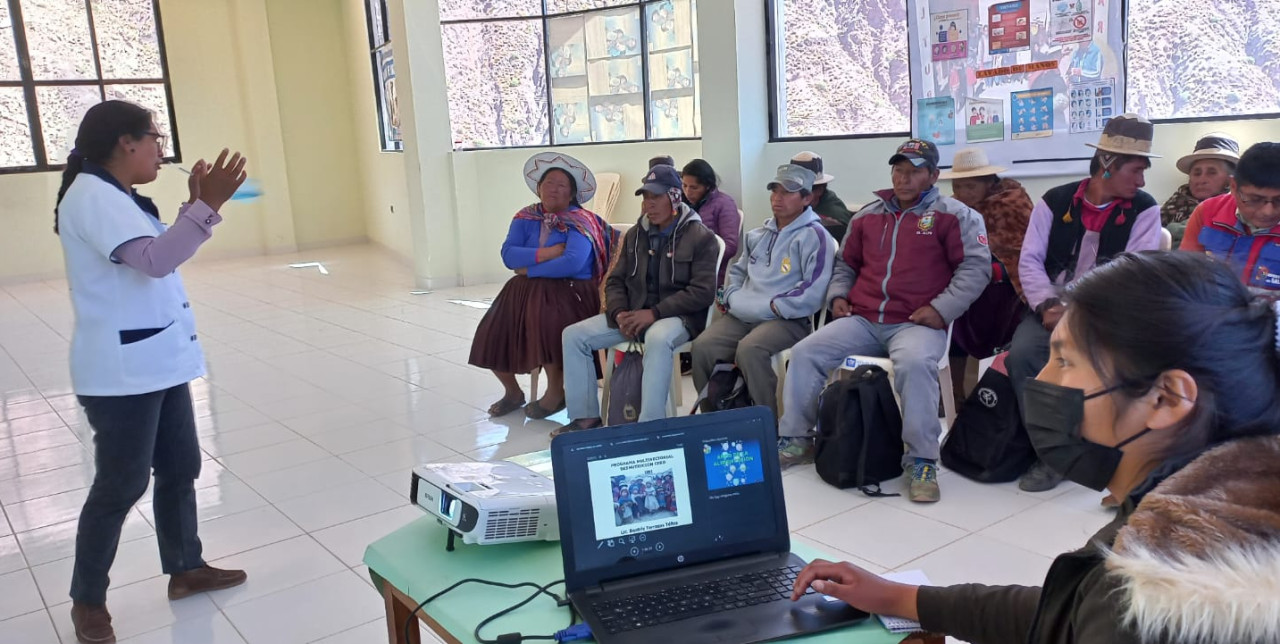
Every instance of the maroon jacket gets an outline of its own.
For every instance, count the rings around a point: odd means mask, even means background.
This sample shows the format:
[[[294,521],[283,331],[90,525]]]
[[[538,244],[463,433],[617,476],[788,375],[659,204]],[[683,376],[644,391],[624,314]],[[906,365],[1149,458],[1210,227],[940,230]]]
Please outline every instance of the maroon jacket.
[[[941,197],[935,186],[922,195],[920,201],[908,211],[901,211],[891,189],[876,192],[877,199],[856,213],[850,223],[828,292],[828,301],[843,297],[849,301],[855,314],[877,323],[892,324],[904,323],[915,310],[931,304],[948,324],[964,313],[990,282],[991,262],[983,219],[979,214],[955,199]]]

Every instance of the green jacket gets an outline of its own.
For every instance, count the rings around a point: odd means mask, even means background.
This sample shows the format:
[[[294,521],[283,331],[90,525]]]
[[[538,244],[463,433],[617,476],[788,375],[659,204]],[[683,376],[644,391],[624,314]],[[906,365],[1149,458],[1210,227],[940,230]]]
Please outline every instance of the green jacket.
[[[818,214],[822,221],[822,225],[830,232],[837,241],[841,241],[843,238],[853,214],[839,197],[828,187],[820,200],[812,205],[812,209]]]

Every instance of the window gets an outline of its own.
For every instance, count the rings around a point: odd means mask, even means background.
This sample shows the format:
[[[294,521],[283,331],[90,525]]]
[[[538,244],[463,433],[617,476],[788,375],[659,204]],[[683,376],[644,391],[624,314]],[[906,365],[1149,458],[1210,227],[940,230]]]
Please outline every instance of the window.
[[[366,0],[366,12],[374,79],[376,106],[379,122],[381,146],[383,151],[403,151],[403,144],[393,56],[387,19],[386,0]]]
[[[76,130],[85,112],[100,101],[114,99],[129,100],[152,110],[158,129],[168,134],[166,156],[177,161],[180,157],[157,0],[8,0],[0,3],[0,171],[38,171],[59,168],[73,147]]]
[[[456,149],[537,146],[700,137],[695,0],[442,0],[440,8],[451,124]]]
[[[1155,119],[1227,117],[1280,113],[1280,6],[1273,3],[1206,0],[1163,2],[1156,0],[1129,0],[1127,108]]]
[[[909,75],[906,0],[877,0],[873,2],[850,2],[830,0],[770,0],[771,76],[773,139],[878,135],[906,135],[910,130],[911,106]]]

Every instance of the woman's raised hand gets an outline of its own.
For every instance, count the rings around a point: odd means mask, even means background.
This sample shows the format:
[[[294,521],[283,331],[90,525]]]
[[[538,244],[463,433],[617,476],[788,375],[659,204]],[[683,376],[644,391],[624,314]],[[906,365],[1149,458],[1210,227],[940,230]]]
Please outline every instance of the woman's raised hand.
[[[232,197],[241,184],[246,180],[247,176],[244,170],[247,160],[237,151],[228,161],[229,149],[223,149],[213,166],[208,166],[206,171],[199,181],[199,198],[215,211],[220,210],[221,206]]]

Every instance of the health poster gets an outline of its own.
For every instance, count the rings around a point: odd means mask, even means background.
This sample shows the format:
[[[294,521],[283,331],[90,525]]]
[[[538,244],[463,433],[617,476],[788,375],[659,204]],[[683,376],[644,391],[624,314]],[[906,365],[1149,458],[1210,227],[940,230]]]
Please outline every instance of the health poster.
[[[1087,41],[1092,40],[1091,28],[1092,0],[1051,0],[1050,26],[1053,42],[1060,44]]]
[[[1073,85],[1069,91],[1069,105],[1068,109],[1070,132],[1089,132],[1102,130],[1108,121],[1118,114],[1115,92],[1115,79],[1104,80]]]
[[[1030,46],[1030,0],[1015,0],[991,5],[988,9],[988,34],[990,53],[992,55],[1028,50]]]
[[[1049,137],[1053,135],[1054,124],[1053,101],[1054,91],[1051,87],[1011,93],[1010,122],[1012,140]]]
[[[959,10],[931,14],[933,28],[931,34],[932,61],[937,61],[968,58],[968,41],[969,35],[968,10]]]
[[[955,100],[950,97],[917,99],[917,108],[915,113],[918,136],[939,146],[955,144]]]
[[[1005,119],[1003,113],[1003,101],[992,99],[978,99],[970,98],[966,104],[966,109],[964,113],[966,138],[966,143],[974,143],[1005,140]]]

